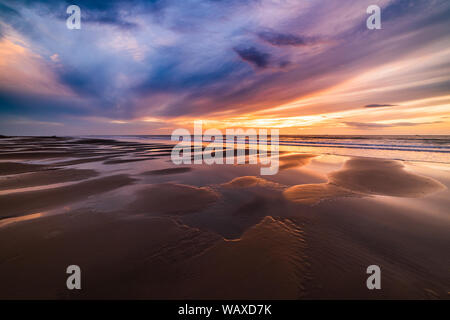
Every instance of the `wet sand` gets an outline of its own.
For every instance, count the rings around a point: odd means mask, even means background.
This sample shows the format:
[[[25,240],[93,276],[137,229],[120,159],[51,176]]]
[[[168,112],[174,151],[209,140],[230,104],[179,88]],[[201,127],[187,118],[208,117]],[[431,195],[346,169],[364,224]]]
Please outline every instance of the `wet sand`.
[[[235,178],[234,179],[222,185],[225,187],[232,188],[244,188],[258,186],[268,187],[273,186],[271,187],[276,187],[280,186],[276,183],[267,180],[260,177],[250,176],[245,176],[241,177]]]
[[[351,159],[345,162],[344,168],[329,174],[329,182],[322,184],[303,184],[290,187],[284,191],[285,197],[289,200],[296,202],[300,202],[313,204],[322,200],[342,197],[372,195],[382,195],[402,197],[419,197],[442,190],[446,188],[443,184],[433,179],[418,175],[404,170],[404,166],[398,161],[391,160],[369,159],[359,158],[361,159]]]
[[[33,172],[41,170],[45,170],[46,166],[45,165],[31,164],[22,163],[8,162],[0,162],[0,175],[10,175],[24,173],[29,172]]]
[[[131,184],[134,180],[125,175],[117,175],[86,181],[71,185],[34,191],[17,192],[0,196],[0,207],[3,209],[0,217],[3,218],[26,215],[55,208],[59,206],[68,205],[76,201],[82,200],[94,195],[116,189],[126,185]]]
[[[142,173],[144,175],[164,175],[179,174],[188,172],[192,170],[190,167],[178,167],[174,168],[170,168],[166,169],[156,170],[147,171]]]
[[[344,169],[336,172],[331,175],[331,183],[349,190],[362,193],[404,197],[418,197],[444,189],[446,187],[436,180],[405,171],[403,166],[400,162],[392,160],[366,159],[351,159],[345,163]]]
[[[303,166],[309,163],[311,159],[315,157],[315,155],[309,154],[288,154],[284,155],[281,155],[280,160],[280,170],[283,170],[291,168]]]
[[[105,299],[303,299],[450,299],[450,257],[447,252],[450,241],[450,165],[435,166],[391,160],[281,152],[279,175],[259,176],[259,167],[254,165],[195,165],[179,167],[172,165],[168,156],[171,145],[130,142],[101,139],[41,138],[1,138],[0,147],[7,151],[0,166],[0,299]],[[82,291],[70,291],[65,288],[66,268],[73,263],[82,268]],[[382,269],[382,290],[368,290],[366,268],[374,263]]]
[[[143,212],[152,213],[154,212],[164,214],[183,214],[191,212],[201,211],[213,203],[219,198],[219,194],[207,187],[202,187],[200,188],[186,185],[166,183],[167,184],[157,184],[139,191],[137,193],[137,198],[135,202],[131,204],[130,210],[134,212]]]
[[[0,177],[0,191],[3,190],[23,188],[38,186],[43,186],[52,184],[83,180],[95,177],[98,173],[93,170],[67,169],[53,169],[55,170],[50,170],[34,172],[22,175],[14,175],[6,177]]]

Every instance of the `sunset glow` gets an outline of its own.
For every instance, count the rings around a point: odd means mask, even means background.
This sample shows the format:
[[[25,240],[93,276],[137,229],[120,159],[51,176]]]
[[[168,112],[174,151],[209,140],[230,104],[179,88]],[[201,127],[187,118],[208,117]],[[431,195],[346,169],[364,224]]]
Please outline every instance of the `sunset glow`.
[[[230,3],[206,2],[200,6],[178,1],[158,6],[138,1],[132,7],[121,1],[100,6],[82,1],[81,6],[85,13],[82,30],[66,29],[62,3],[32,1],[20,6],[21,1],[2,1],[0,8],[1,21],[0,58],[0,125],[4,134],[170,134],[176,127],[191,126],[194,120],[203,120],[206,126],[231,127],[279,128],[282,134],[444,134],[449,133],[450,41],[447,35],[449,6],[447,1],[405,3],[393,0],[377,1],[383,11],[383,29],[367,30],[364,25],[367,16],[364,9],[371,1],[339,1],[339,8],[326,2],[281,1],[263,0],[257,5],[251,2]],[[276,21],[270,18],[276,12]],[[26,123],[26,127],[16,125]]]

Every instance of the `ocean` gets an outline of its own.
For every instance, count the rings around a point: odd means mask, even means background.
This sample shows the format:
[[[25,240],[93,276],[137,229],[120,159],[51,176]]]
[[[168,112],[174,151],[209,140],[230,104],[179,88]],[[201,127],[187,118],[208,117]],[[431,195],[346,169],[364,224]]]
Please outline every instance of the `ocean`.
[[[367,157],[411,161],[442,163],[450,164],[450,135],[341,135],[337,135],[333,136],[329,135],[283,135],[279,137],[280,151],[286,151],[307,153]],[[160,141],[166,143],[175,143],[175,141],[171,141],[171,135],[107,135],[94,137],[125,141],[146,142],[152,142]]]

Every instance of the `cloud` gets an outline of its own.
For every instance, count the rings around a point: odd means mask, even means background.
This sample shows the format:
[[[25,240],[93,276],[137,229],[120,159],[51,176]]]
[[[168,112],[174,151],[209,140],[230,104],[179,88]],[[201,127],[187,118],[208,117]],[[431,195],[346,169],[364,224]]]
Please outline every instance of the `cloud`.
[[[270,59],[270,54],[260,51],[254,47],[249,47],[247,48],[234,48],[234,51],[238,54],[241,59],[254,65],[259,68],[264,68],[268,67]]]
[[[349,127],[351,127],[359,129],[375,129],[382,128],[403,127],[407,127],[425,125],[433,124],[442,123],[442,121],[436,121],[432,122],[398,122],[386,124],[387,123],[379,123],[351,122],[345,122],[343,123]]]
[[[107,11],[103,12],[95,11],[91,11],[85,10],[87,11],[83,11],[83,23],[94,23],[110,25],[116,26],[123,29],[133,29],[138,27],[137,23],[130,22],[126,20],[126,17],[121,16],[120,13],[113,11],[111,12]]]
[[[4,4],[0,3],[0,16],[5,19],[9,17],[12,18],[20,18],[20,13],[16,10]]]
[[[393,107],[398,105],[386,104],[371,104],[363,106],[366,108],[374,108],[389,107]]]
[[[7,61],[0,68],[6,80],[20,76],[21,84],[0,82],[0,112],[16,115],[25,112],[28,117],[41,117],[41,109],[49,119],[66,116],[96,116],[114,119],[127,119],[151,116],[171,119],[220,117],[224,114],[231,117],[277,107],[353,83],[354,90],[337,102],[332,98],[317,105],[301,105],[288,111],[279,111],[278,117],[311,115],[322,113],[361,109],[361,94],[366,101],[376,101],[380,95],[387,101],[407,101],[447,94],[449,79],[447,70],[448,60],[423,59],[420,67],[404,68],[410,58],[447,51],[445,39],[450,9],[449,0],[436,0],[432,7],[426,0],[379,0],[383,11],[383,36],[365,28],[365,5],[355,6],[353,0],[341,0],[338,5],[328,1],[281,1],[261,0],[243,1],[235,0],[223,1],[199,0],[194,3],[184,0],[80,0],[75,3],[82,9],[82,30],[68,30],[65,25],[67,1],[0,0],[0,32],[4,38],[14,42],[38,56],[43,68],[59,83],[51,86],[51,97],[39,87],[31,95],[25,83],[35,83],[21,56],[6,56],[0,51],[0,61]],[[351,82],[358,76],[373,73],[377,67],[394,65],[386,75],[380,73],[376,81]],[[368,104],[364,108],[394,107],[390,104]],[[390,119],[382,118],[379,123],[367,123],[366,127],[378,127]],[[72,96],[62,96],[64,90]]]
[[[315,43],[315,40],[310,38],[302,37],[296,35],[283,33],[279,33],[271,31],[264,31],[257,34],[259,38],[275,46],[304,46],[309,45]]]
[[[157,12],[162,3],[167,3],[167,1],[155,0],[146,1],[142,0],[116,0],[112,1],[92,0],[79,0],[75,2],[68,0],[49,0],[45,1],[33,0],[16,0],[14,1],[4,0],[11,3],[9,9],[17,12],[20,16],[20,10],[27,7],[41,15],[53,16],[62,21],[66,20],[68,16],[66,12],[67,7],[74,4],[80,6],[82,17],[82,24],[87,23],[92,23],[110,25],[125,29],[130,29],[138,27],[138,24],[128,21],[129,18],[133,18],[136,12],[144,12],[148,13]],[[22,20],[21,24],[25,26],[27,22]],[[0,4],[0,13],[2,10],[1,6],[6,7]],[[17,9],[12,9],[13,5]]]
[[[31,24],[23,17],[19,11],[5,4],[0,3],[0,39],[5,36],[4,23],[7,25],[20,32],[31,33],[33,29]]]

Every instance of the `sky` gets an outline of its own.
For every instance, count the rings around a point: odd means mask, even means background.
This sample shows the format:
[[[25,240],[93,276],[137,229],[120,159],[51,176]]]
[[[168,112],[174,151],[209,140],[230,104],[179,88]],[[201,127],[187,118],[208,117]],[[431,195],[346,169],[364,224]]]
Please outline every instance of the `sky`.
[[[121,0],[112,1],[91,0],[0,0],[0,135],[170,134],[177,128],[191,129],[194,121],[202,120],[205,128],[264,128],[279,129],[282,134],[450,134],[450,1],[446,0]],[[369,30],[366,26],[367,8],[374,4],[381,8],[381,30]],[[81,29],[68,29],[66,8],[73,3],[81,8]]]

